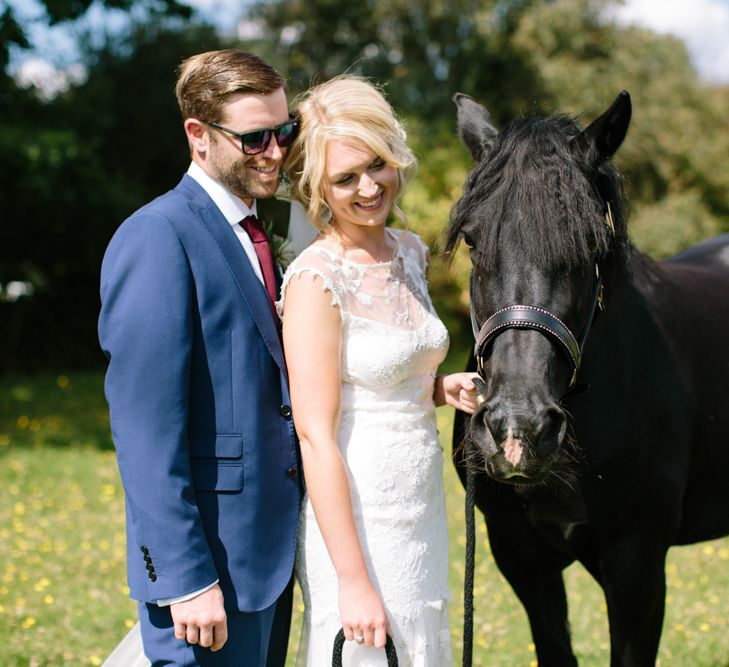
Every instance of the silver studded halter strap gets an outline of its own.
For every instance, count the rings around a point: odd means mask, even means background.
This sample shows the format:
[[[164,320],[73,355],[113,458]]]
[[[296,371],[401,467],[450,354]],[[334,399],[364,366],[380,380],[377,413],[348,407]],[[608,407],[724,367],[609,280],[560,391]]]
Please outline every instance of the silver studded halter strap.
[[[479,371],[483,371],[483,359],[485,350],[489,343],[504,330],[513,328],[520,329],[532,329],[545,334],[555,340],[566,355],[575,375],[580,366],[582,354],[580,347],[575,337],[569,329],[561,320],[545,309],[539,307],[527,305],[511,305],[498,310],[485,321],[479,331],[475,332],[475,355],[479,365]]]
[[[474,354],[477,362],[479,375],[484,376],[484,360],[489,343],[506,329],[529,329],[538,331],[557,342],[559,347],[565,354],[572,369],[572,373],[568,388],[572,388],[576,382],[577,374],[581,364],[584,346],[597,311],[603,309],[603,284],[598,261],[595,266],[595,285],[589,313],[581,334],[579,341],[568,327],[557,317],[549,311],[539,306],[517,304],[504,307],[496,311],[480,327],[475,313],[473,294],[473,272],[471,273],[470,290],[470,314],[473,333],[475,339]]]

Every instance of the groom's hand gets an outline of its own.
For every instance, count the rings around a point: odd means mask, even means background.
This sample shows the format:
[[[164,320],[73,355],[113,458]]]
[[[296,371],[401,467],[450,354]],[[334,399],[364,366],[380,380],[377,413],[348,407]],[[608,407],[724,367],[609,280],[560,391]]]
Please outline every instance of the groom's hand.
[[[186,639],[188,643],[208,647],[213,651],[217,651],[224,645],[228,638],[227,625],[227,618],[224,607],[224,597],[218,584],[192,599],[170,605],[170,609],[174,625],[174,632],[177,639]]]

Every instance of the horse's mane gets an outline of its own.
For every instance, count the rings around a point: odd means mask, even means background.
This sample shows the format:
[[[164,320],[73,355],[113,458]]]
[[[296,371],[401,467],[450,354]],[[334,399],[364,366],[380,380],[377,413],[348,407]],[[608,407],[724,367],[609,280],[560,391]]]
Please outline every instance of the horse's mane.
[[[569,141],[581,131],[575,120],[563,114],[545,118],[518,118],[504,127],[486,156],[472,171],[466,182],[463,197],[453,206],[445,245],[446,253],[454,248],[466,223],[478,221],[478,251],[480,260],[496,269],[499,248],[507,243],[521,261],[538,268],[572,268],[594,260],[600,254],[606,255],[608,265],[624,268],[627,256],[626,207],[620,174],[609,161],[599,165],[592,185],[585,177],[589,155],[579,155]],[[616,231],[614,239],[604,221],[603,205],[599,197],[609,203]]]

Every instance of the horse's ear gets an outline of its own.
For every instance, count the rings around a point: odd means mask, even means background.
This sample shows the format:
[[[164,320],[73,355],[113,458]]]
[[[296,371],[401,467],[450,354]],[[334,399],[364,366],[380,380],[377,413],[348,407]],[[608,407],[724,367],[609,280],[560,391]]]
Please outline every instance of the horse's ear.
[[[587,154],[591,144],[598,151],[597,163],[609,160],[615,154],[625,138],[631,118],[632,110],[630,96],[627,91],[623,90],[619,94],[608,110],[595,120],[575,138],[571,140],[571,145],[583,154]]]
[[[482,105],[470,96],[460,93],[456,93],[453,98],[458,110],[458,128],[460,137],[471,153],[476,163],[480,161],[493,144],[498,132],[491,122],[490,114]]]

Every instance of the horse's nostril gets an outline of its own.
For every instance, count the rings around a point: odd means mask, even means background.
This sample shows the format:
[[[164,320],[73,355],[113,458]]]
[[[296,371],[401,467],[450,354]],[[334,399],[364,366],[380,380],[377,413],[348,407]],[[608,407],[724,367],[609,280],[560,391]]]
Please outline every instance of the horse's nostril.
[[[544,413],[537,429],[538,437],[537,446],[543,453],[548,454],[555,450],[561,443],[564,437],[566,430],[566,419],[563,411],[556,407],[546,409]]]
[[[507,419],[505,415],[502,415],[493,410],[485,409],[481,415],[481,421],[496,442],[501,442],[506,436],[509,429],[507,423]]]

